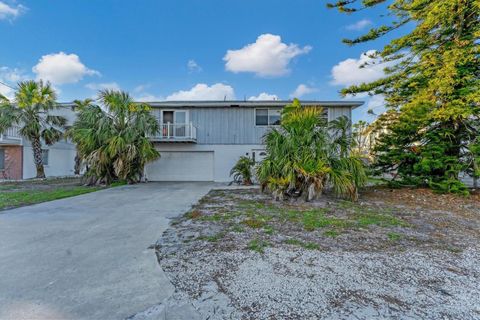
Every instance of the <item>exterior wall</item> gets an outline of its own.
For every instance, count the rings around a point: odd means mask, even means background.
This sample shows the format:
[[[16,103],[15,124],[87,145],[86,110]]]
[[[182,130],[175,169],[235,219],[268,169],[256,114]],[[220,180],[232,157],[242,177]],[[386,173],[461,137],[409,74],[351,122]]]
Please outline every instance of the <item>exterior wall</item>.
[[[257,144],[250,144],[252,145],[245,144],[241,145],[223,144],[208,145],[177,143],[157,143],[156,147],[160,154],[164,151],[214,151],[214,182],[228,182],[233,180],[230,176],[230,171],[240,156],[245,155],[251,156],[252,150],[263,150],[265,146]]]
[[[46,177],[67,176],[74,175],[74,167],[76,151],[75,146],[71,143],[62,141],[50,146],[43,145],[43,149],[49,149],[49,164],[44,166]],[[36,169],[33,157],[33,151],[29,143],[28,145],[24,146],[23,179],[35,178],[36,174]]]
[[[328,108],[328,121],[331,121],[342,116],[346,116],[350,119],[352,118],[351,114],[352,114],[351,108],[349,107],[331,107],[333,108]]]
[[[262,144],[262,138],[267,131],[269,127],[265,126],[255,126],[255,108],[228,107],[222,108],[216,107],[212,108],[201,108],[192,108],[188,109],[188,121],[192,123],[197,129],[197,144],[201,145],[205,144],[209,145],[214,144],[238,144],[243,145]],[[328,120],[330,121],[336,118],[344,115],[351,118],[351,107],[328,107]],[[155,108],[153,112],[156,118],[161,121],[161,110],[175,110],[166,108],[165,109]],[[282,109],[280,108],[270,108],[268,109]]]
[[[7,179],[18,180],[22,179],[22,164],[23,158],[22,160],[23,146],[0,146],[0,148],[5,150],[5,169],[0,171],[0,179]]]

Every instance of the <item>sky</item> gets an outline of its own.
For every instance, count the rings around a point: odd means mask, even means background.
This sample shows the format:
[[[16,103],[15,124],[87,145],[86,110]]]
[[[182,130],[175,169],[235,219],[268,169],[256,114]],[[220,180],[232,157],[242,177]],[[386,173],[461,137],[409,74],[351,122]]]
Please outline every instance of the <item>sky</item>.
[[[19,81],[29,79],[50,81],[57,91],[60,103],[94,97],[99,89],[123,89],[140,101],[181,100],[267,100],[271,99],[340,100],[339,90],[346,86],[379,79],[383,74],[382,67],[358,68],[362,63],[369,60],[365,53],[380,49],[388,42],[388,38],[351,47],[342,43],[340,39],[356,37],[389,21],[384,7],[348,15],[326,8],[326,0],[177,0],[173,1],[147,0],[128,1],[118,0],[87,1],[75,0],[0,0],[0,81],[12,87]],[[373,117],[367,114],[368,108],[380,113],[384,104],[381,96],[370,97],[363,95],[348,99],[365,101],[364,105],[354,111],[354,121],[363,120],[372,121]],[[13,89],[0,84],[0,93],[12,98]]]

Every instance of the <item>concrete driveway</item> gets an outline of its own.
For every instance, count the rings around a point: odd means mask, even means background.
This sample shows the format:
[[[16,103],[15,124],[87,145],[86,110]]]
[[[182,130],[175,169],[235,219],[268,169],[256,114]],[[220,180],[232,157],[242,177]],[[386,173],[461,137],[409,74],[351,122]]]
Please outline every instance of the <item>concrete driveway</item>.
[[[148,249],[161,235],[168,226],[169,218],[181,214],[211,189],[212,183],[149,183],[132,186],[119,187],[71,198],[0,212],[0,319],[123,319],[159,303],[173,293],[173,288],[158,265],[153,250]]]

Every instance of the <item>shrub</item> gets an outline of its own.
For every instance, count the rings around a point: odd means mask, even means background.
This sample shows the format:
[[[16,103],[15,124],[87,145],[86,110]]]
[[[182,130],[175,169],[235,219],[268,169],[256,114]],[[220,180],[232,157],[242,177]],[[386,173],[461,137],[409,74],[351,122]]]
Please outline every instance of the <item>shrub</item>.
[[[246,156],[241,156],[240,158],[232,169],[230,173],[231,177],[233,174],[233,178],[236,183],[247,185],[251,185],[252,183],[252,179],[253,173],[252,173],[255,162],[250,158]]]
[[[346,117],[333,121],[329,126],[322,116],[322,109],[317,107],[303,108],[297,99],[292,104],[285,107],[282,113],[281,124],[280,128],[272,128],[264,137],[267,155],[257,168],[257,175],[263,190],[269,190],[278,201],[286,197],[299,196],[304,196],[307,201],[313,200],[327,187],[331,187],[336,194],[355,200],[358,198],[358,188],[365,185],[367,181],[367,176],[362,161],[357,157],[350,154],[349,146],[352,142],[348,135],[350,122]]]

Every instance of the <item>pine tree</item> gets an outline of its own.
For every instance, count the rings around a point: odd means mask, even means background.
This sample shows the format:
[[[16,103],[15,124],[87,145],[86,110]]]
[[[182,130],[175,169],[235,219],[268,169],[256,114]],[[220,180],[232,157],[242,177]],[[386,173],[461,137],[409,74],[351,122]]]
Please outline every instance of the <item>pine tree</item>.
[[[467,173],[473,176],[478,176],[478,143],[480,112],[480,0],[341,0],[328,6],[345,13],[351,13],[381,5],[386,5],[393,20],[391,24],[372,29],[366,34],[357,38],[344,40],[345,44],[352,45],[375,40],[403,27],[410,29],[404,35],[392,40],[380,50],[372,55],[372,60],[386,65],[384,78],[373,82],[351,86],[340,91],[344,95],[353,95],[364,92],[384,95],[388,109],[395,114],[394,120],[389,123],[387,133],[382,135],[376,148],[377,160],[376,167],[384,172],[395,172],[404,183],[424,184],[438,190],[450,192],[466,192],[466,188],[459,180],[460,173]]]

